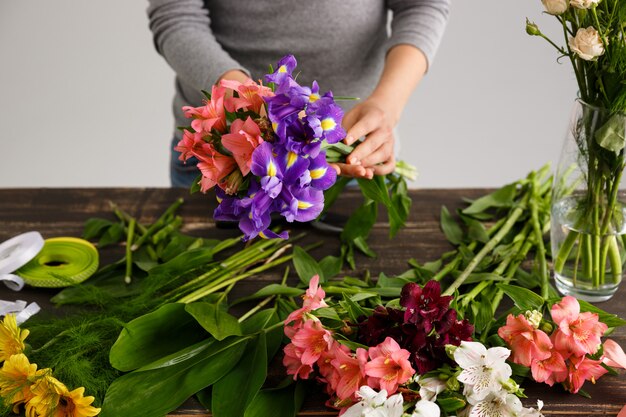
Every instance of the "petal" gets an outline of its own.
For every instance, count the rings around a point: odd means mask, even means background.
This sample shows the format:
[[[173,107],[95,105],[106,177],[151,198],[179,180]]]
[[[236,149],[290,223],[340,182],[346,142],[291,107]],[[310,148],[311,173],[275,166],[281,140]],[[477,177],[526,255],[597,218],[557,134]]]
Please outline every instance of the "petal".
[[[580,312],[580,306],[578,302],[575,297],[569,296],[565,296],[560,303],[554,304],[551,310],[551,314],[554,321],[559,324],[563,321],[573,321],[577,317]]]
[[[626,355],[622,348],[614,341],[608,338],[604,343],[604,352],[605,358],[604,362],[609,366],[618,367],[626,369]]]

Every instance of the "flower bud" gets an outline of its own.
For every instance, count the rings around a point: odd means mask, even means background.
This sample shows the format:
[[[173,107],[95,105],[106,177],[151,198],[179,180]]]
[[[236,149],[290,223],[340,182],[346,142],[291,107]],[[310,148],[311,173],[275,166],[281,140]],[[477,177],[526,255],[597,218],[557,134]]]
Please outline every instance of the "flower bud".
[[[570,3],[573,7],[575,7],[579,9],[589,9],[597,5],[600,1],[601,0],[571,0]]]
[[[527,19],[526,22],[526,31],[528,35],[535,36],[540,36],[541,32],[539,28],[535,23],[531,22]]]
[[[595,61],[597,58],[605,53],[604,44],[598,32],[595,28],[590,26],[591,27],[578,29],[575,37],[570,37],[568,42],[571,49],[574,52],[582,59],[588,61]]]
[[[236,194],[243,181],[243,177],[241,171],[238,169],[236,169],[224,179],[222,188],[228,195],[232,195]]]
[[[449,358],[454,359],[454,353],[458,347],[453,345],[447,344],[449,345],[445,345],[445,351]]]
[[[524,315],[527,320],[535,329],[539,328],[540,325],[543,317],[541,313],[539,311],[535,310],[525,311]]]
[[[451,377],[445,382],[447,389],[448,389],[452,391],[457,391],[460,389],[460,385],[456,377]]]
[[[566,12],[569,5],[567,0],[541,0],[548,13],[552,15],[560,15]]]
[[[503,382],[502,383],[502,387],[507,391],[514,394],[520,392],[520,386],[511,378],[510,377],[507,381]]]
[[[545,321],[540,324],[539,329],[543,331],[548,334],[552,334],[551,333],[553,330],[553,326],[548,322]]]

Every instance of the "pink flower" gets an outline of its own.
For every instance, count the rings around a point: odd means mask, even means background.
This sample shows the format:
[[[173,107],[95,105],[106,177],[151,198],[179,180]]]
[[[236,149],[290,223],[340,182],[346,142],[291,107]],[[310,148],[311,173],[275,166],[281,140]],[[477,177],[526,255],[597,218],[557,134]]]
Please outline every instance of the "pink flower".
[[[509,313],[505,326],[498,329],[498,335],[512,348],[511,359],[516,363],[526,366],[531,366],[532,360],[543,360],[549,358],[552,347],[552,343],[548,335],[542,331],[534,328],[523,315],[514,316]]]
[[[597,314],[588,312],[580,313],[580,306],[578,302],[574,297],[566,296],[561,302],[553,305],[551,313],[553,320],[560,326],[553,335],[555,347],[561,351],[568,351],[577,356],[583,356],[587,354],[594,354],[598,349],[601,343],[601,337],[607,329],[607,325],[599,321]]]
[[[606,373],[608,372],[601,364],[601,360],[593,360],[583,356],[581,357],[570,357],[568,381],[567,379],[566,383],[568,390],[573,393],[577,393],[583,385],[585,381],[589,380],[595,384],[596,380]]]
[[[184,106],[182,109],[187,118],[193,118],[191,126],[196,132],[210,134],[212,129],[222,132],[226,131],[226,116],[224,108],[224,97],[226,90],[224,87],[212,86],[211,99],[207,101],[205,106],[195,108],[190,106]]]
[[[285,322],[285,324],[295,321],[301,321],[304,314],[322,307],[329,307],[324,300],[325,292],[319,285],[319,275],[314,275],[309,282],[309,287],[303,297],[303,307],[290,313]]]
[[[364,370],[367,362],[367,351],[361,348],[357,348],[356,353],[356,357],[352,356],[349,351],[337,350],[335,359],[330,362],[336,368],[339,379],[336,389],[337,397],[341,400],[351,399],[356,400],[355,393],[362,385],[367,385],[367,377]]]
[[[306,365],[312,365],[320,359],[322,353],[329,350],[333,341],[332,335],[328,330],[324,329],[319,321],[315,320],[307,320],[292,338],[292,342],[296,348],[300,349],[302,353],[300,358],[302,363]]]
[[[205,142],[202,137],[202,134],[198,133],[191,132],[187,130],[184,130],[183,137],[178,143],[174,150],[181,153],[179,156],[179,160],[184,161],[191,157],[195,155]]]
[[[564,359],[560,353],[555,350],[551,350],[551,356],[545,359],[541,360],[534,359],[531,364],[531,368],[533,379],[537,382],[544,382],[551,386],[555,383],[559,383],[565,381],[568,376],[568,369]]]
[[[626,369],[626,355],[620,345],[613,340],[607,339],[604,343],[604,357],[603,362],[609,366],[621,368]]]
[[[415,373],[409,362],[410,352],[401,348],[394,339],[387,337],[382,343],[375,347],[369,348],[369,354],[371,361],[365,365],[365,372],[367,376],[372,377],[368,380],[368,384],[374,388],[384,389],[390,395],[396,392],[399,385],[409,380]]]
[[[199,161],[198,166],[203,176],[200,182],[202,192],[205,192],[212,188],[217,184],[222,185],[223,179],[234,169],[236,164],[234,159],[224,155],[216,151],[210,143],[204,143],[201,148],[202,152],[197,151],[195,154]]]
[[[332,361],[336,359],[337,355],[337,351],[341,351],[346,355],[350,355],[350,349],[343,345],[333,340],[330,349],[326,351],[324,351],[317,362],[319,373],[322,376],[318,379],[322,382],[326,383],[326,391],[331,396],[335,394],[340,378],[340,374],[332,363]]]
[[[302,363],[301,358],[302,354],[302,350],[295,347],[294,343],[289,343],[284,349],[283,365],[287,368],[287,375],[294,375],[294,381],[298,378],[303,379],[308,379],[309,376],[313,369],[311,365],[306,365]]]
[[[249,116],[245,122],[240,119],[234,120],[231,126],[231,133],[223,135],[221,139],[224,147],[232,152],[234,158],[241,172],[244,176],[250,173],[252,161],[252,154],[259,145],[264,142],[258,125]]]
[[[243,108],[259,114],[264,103],[263,97],[272,96],[274,95],[270,88],[256,83],[250,79],[248,79],[243,83],[233,80],[220,80],[220,86],[236,91],[238,93],[238,97],[234,96],[226,99],[225,107],[230,113]]]

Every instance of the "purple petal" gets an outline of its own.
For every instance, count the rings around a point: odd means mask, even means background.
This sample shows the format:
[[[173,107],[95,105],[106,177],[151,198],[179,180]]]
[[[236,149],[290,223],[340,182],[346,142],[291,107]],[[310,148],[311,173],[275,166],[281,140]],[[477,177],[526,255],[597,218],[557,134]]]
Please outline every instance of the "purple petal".
[[[299,222],[306,222],[311,221],[318,217],[322,210],[324,205],[324,196],[322,191],[309,187],[303,188],[290,188],[296,202],[296,209],[295,220]]]
[[[254,175],[261,177],[276,177],[281,178],[282,174],[276,160],[275,160],[272,143],[264,142],[253,151],[252,158],[251,172],[252,171]]]
[[[337,176],[336,172],[326,161],[326,156],[325,152],[320,152],[318,156],[312,159],[309,168],[309,173],[311,180],[311,186],[321,190],[325,190],[331,187],[336,181]]]

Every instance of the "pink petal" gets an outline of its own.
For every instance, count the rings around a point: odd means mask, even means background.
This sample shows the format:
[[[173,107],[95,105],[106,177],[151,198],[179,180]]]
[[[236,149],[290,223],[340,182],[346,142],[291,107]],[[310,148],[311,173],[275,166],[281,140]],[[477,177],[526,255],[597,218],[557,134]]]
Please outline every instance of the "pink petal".
[[[580,306],[578,302],[575,297],[569,296],[565,296],[560,303],[554,304],[551,310],[551,314],[554,321],[558,324],[565,320],[568,321],[573,321],[577,317],[580,312]]]
[[[626,369],[626,355],[620,345],[611,339],[607,339],[604,343],[604,353],[605,357],[604,362],[608,365],[614,367],[618,367]]]

